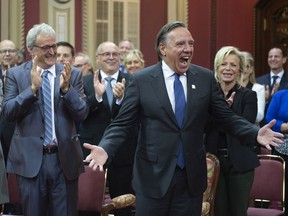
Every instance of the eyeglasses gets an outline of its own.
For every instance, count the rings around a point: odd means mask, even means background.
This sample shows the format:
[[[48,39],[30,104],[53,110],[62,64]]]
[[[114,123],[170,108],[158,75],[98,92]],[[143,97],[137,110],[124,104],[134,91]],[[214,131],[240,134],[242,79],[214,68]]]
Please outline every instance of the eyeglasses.
[[[85,64],[82,64],[72,65],[77,68],[81,68],[83,66],[87,64],[88,63],[83,63]]]
[[[52,44],[54,45],[50,45],[40,46],[35,45],[33,46],[41,49],[45,52],[48,52],[52,47],[53,51],[56,51],[57,47],[57,44]]]
[[[111,56],[114,58],[121,56],[120,55],[120,53],[116,52],[111,52],[113,53],[107,52],[103,52],[105,53],[100,53],[96,55],[100,55],[106,58],[107,58]]]
[[[0,50],[0,54],[7,54],[8,51],[8,54],[17,54],[15,53],[19,50],[15,49],[3,49],[5,50]]]

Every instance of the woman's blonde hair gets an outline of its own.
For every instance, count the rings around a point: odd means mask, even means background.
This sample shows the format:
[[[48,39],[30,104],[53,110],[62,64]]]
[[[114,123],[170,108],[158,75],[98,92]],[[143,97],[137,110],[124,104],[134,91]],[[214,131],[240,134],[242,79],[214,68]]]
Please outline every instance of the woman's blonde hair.
[[[252,84],[256,83],[255,73],[254,66],[254,59],[252,55],[248,52],[244,51],[242,51],[242,54],[245,60],[245,67],[247,67],[247,65],[250,65],[252,69],[252,73],[249,76],[249,80]]]
[[[245,60],[243,55],[242,54],[239,50],[239,49],[233,46],[224,46],[217,52],[214,61],[214,75],[217,81],[219,82],[221,81],[218,74],[218,70],[222,63],[224,59],[225,58],[229,55],[235,55],[239,58],[240,68],[240,76],[239,76],[237,81],[236,81],[240,86],[242,83],[243,72],[246,64],[245,65]]]
[[[125,56],[124,61],[124,65],[126,65],[128,61],[134,57],[135,55],[138,58],[143,65],[143,67],[145,62],[143,56],[143,55],[141,51],[137,49],[133,49],[135,50],[130,50]]]

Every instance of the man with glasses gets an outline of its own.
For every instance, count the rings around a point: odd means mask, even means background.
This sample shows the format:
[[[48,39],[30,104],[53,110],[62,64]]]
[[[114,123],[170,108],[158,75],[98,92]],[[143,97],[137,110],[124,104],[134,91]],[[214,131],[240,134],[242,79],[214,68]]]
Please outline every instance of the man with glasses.
[[[6,78],[6,76],[8,69],[17,66],[18,56],[18,50],[14,42],[10,40],[4,40],[0,42],[0,57],[1,67],[0,80],[0,103],[2,107],[2,104],[4,88],[4,87],[3,83]],[[0,138],[4,156],[6,163],[10,144],[15,128],[15,123],[7,122],[4,117],[2,112],[1,111],[0,120]]]
[[[120,51],[116,44],[109,42],[104,42],[97,47],[96,54],[96,60],[99,70],[93,74],[83,77],[84,92],[87,96],[90,112],[87,118],[80,124],[79,131],[81,143],[88,142],[94,145],[98,145],[106,128],[117,115],[121,107],[125,89],[128,82],[129,75],[119,71],[120,60]],[[135,126],[131,131],[133,134],[123,147],[119,149],[108,167],[108,183],[110,195],[112,198],[127,193],[131,193],[131,184],[133,161],[136,146],[137,134],[133,132],[138,128]],[[131,212],[130,208],[125,208],[114,212],[116,216],[129,216]],[[83,148],[84,158],[90,153],[84,148]]]
[[[0,164],[2,164],[2,158],[6,164],[10,144],[13,133],[15,129],[15,124],[6,121],[3,115],[2,108],[3,96],[4,96],[3,92],[3,88],[4,78],[6,75],[8,69],[17,65],[18,55],[17,57],[18,52],[17,51],[16,46],[13,41],[9,40],[4,40],[0,42],[0,67],[1,71],[0,76],[0,113],[1,111],[0,118],[0,136],[2,151],[0,148]],[[5,206],[5,213],[9,213],[14,214],[21,213],[20,210],[21,209],[19,205],[14,205],[6,203]],[[3,203],[8,194],[5,195],[6,190],[5,185],[5,178],[6,172],[3,172],[3,175],[0,176],[3,180],[3,186],[1,183],[0,190],[5,193],[0,194],[2,198]],[[3,153],[3,158],[1,157]],[[4,168],[2,171],[6,169]],[[1,197],[0,200],[1,201]]]
[[[29,31],[26,38],[26,46],[33,59],[17,67],[9,69],[5,87],[6,93],[4,99],[3,111],[7,120],[16,122],[16,127],[12,139],[8,155],[7,168],[8,173],[16,173],[20,192],[24,216],[43,216],[50,212],[49,216],[77,216],[78,188],[78,177],[84,171],[83,158],[75,124],[84,120],[89,112],[86,103],[86,98],[83,91],[82,74],[78,69],[71,67],[70,63],[60,64],[56,63],[57,47],[55,30],[50,26],[44,23],[33,26]]]
[[[74,59],[73,66],[81,70],[83,76],[89,75],[94,73],[92,64],[89,56],[86,54],[82,52],[79,52],[75,54]]]
[[[8,69],[17,65],[18,57],[18,50],[16,47],[16,46],[13,41],[9,40],[4,40],[0,42],[0,53],[1,69],[2,73],[0,75],[2,81],[5,76]]]

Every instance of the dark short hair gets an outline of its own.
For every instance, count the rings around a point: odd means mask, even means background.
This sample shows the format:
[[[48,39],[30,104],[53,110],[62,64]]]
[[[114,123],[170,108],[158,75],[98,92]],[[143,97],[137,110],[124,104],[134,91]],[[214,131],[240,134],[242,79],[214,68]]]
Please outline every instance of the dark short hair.
[[[71,50],[72,57],[74,57],[75,53],[75,50],[73,46],[68,42],[64,41],[59,41],[61,42],[57,42],[57,46],[60,46],[69,47]]]
[[[159,48],[160,43],[166,44],[167,40],[167,34],[173,30],[174,29],[179,27],[183,27],[186,28],[186,26],[183,22],[177,21],[173,22],[168,23],[162,27],[160,31],[158,32],[155,43],[155,49],[157,53],[158,57],[158,60],[160,60],[162,55]]]
[[[272,49],[278,49],[282,52],[282,56],[285,57],[287,57],[287,48],[285,49],[279,46],[273,46],[273,47],[269,49],[269,53]]]

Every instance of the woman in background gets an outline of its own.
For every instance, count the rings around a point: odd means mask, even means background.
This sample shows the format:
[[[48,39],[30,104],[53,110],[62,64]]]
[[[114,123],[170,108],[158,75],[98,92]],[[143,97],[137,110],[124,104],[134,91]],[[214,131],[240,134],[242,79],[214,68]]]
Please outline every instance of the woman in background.
[[[260,165],[256,153],[254,152],[255,140],[251,140],[251,142],[243,142],[225,132],[211,117],[210,121],[207,125],[207,129],[205,137],[205,143],[207,151],[217,156],[220,162],[220,172],[215,201],[215,216],[247,216],[247,211],[250,192],[254,177],[254,168]],[[230,108],[237,114],[245,118],[251,123],[255,123],[257,112],[257,97],[255,92],[247,88],[241,86],[243,73],[245,65],[245,60],[241,53],[237,48],[230,46],[220,48],[215,57],[214,64],[215,77],[217,80],[222,91],[223,96],[226,100]]]
[[[140,70],[140,69],[144,68],[144,62],[143,55],[141,51],[137,49],[136,49],[129,51],[126,55],[124,61],[124,65],[127,70],[127,73],[131,74]]]
[[[244,56],[246,64],[243,72],[243,78],[242,82],[244,87],[251,89],[256,92],[257,96],[257,106],[258,108],[256,120],[256,124],[259,125],[259,122],[264,118],[265,110],[265,88],[263,85],[256,83],[255,73],[254,68],[254,60],[251,54],[248,52],[243,51],[242,54]]]

